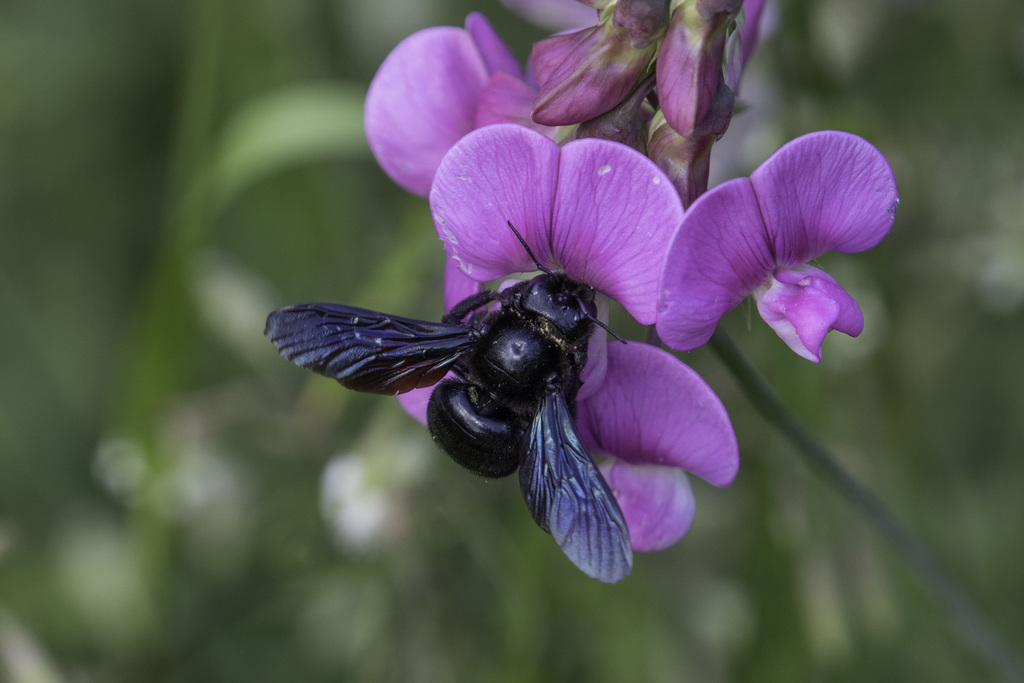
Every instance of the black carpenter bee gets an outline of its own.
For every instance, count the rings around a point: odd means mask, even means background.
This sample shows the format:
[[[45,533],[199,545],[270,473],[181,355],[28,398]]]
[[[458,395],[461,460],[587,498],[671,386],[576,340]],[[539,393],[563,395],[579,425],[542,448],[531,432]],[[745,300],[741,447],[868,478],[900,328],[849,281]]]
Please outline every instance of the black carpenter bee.
[[[438,324],[336,304],[310,303],[285,307],[268,315],[265,332],[284,358],[357,391],[390,395],[439,384],[430,396],[427,413],[428,427],[437,445],[463,467],[485,477],[505,477],[518,470],[521,490],[535,522],[552,536],[574,564],[590,576],[611,583],[622,579],[631,571],[632,553],[628,528],[618,504],[584,444],[574,423],[575,406],[590,337],[597,322],[594,289],[536,264],[543,273],[497,292],[482,291],[458,303]]]

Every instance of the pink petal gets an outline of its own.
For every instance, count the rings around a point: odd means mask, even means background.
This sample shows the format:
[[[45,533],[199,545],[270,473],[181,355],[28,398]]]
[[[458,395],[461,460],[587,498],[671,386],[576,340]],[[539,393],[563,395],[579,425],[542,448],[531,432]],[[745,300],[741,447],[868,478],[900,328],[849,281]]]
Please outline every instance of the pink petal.
[[[853,134],[834,131],[823,131],[802,136],[784,145],[753,173],[751,179],[773,246],[778,264],[786,266],[800,265],[829,251],[859,252],[876,245],[888,232],[894,222],[898,198],[892,171],[884,156],[868,142]]]
[[[419,388],[395,396],[403,409],[413,418],[425,426],[427,423],[427,407],[430,396],[434,389],[434,386]]]
[[[533,67],[540,86],[532,116],[536,122],[551,126],[580,123],[605,113],[620,103],[633,89],[641,72],[646,68],[657,49],[656,42],[643,48],[633,48],[628,30],[613,26],[610,21],[580,32],[582,39],[577,41],[577,35],[557,36],[535,44],[533,52]],[[570,52],[552,69],[556,57],[563,55],[567,46],[573,46]],[[549,41],[559,41],[550,47]]]
[[[746,66],[753,53],[758,41],[762,16],[765,5],[765,0],[745,0],[744,9],[743,26],[741,30],[742,67]]]
[[[685,469],[717,486],[727,485],[735,478],[739,464],[736,437],[725,409],[720,400],[698,374],[669,353],[642,342],[608,345],[608,368],[602,386],[594,395],[578,404],[577,423],[585,442],[595,453],[606,453],[634,465],[654,465]]]
[[[497,34],[485,16],[478,12],[471,12],[466,18],[465,27],[476,46],[485,64],[488,73],[504,72],[518,78],[522,79],[522,70],[515,56],[504,42]]]
[[[444,300],[445,310],[449,311],[460,301],[483,290],[483,284],[463,273],[457,262],[449,258],[445,263],[444,286]]]
[[[548,82],[558,68],[573,52],[581,44],[600,27],[594,25],[572,32],[555,35],[535,43],[532,48],[530,62],[533,74],[539,85]]]
[[[670,8],[669,3],[662,0],[631,0],[627,2],[617,2],[612,12],[612,24],[628,29],[631,36],[631,42],[634,47],[643,47],[663,38],[670,20]]]
[[[738,92],[739,85],[743,72],[751,57],[758,42],[761,20],[765,4],[764,0],[746,0],[743,5],[743,13],[739,18],[737,25],[739,34],[729,39],[726,50],[727,77],[726,83],[734,93]]]
[[[595,393],[600,387],[603,382],[607,369],[607,356],[608,334],[603,328],[595,325],[588,344],[587,364],[581,373],[581,379],[583,383],[577,395],[578,401],[587,398]],[[607,324],[609,309],[609,299],[598,292],[596,299],[597,313],[598,319]]]
[[[512,124],[500,124],[479,129],[467,135],[454,145],[441,162],[430,195],[430,204],[438,235],[445,243],[445,249],[466,275],[482,282],[498,278],[511,273],[533,271],[536,267],[508,225],[509,220],[531,246],[544,244],[549,231],[558,170],[559,146],[537,132]],[[545,255],[537,253],[538,258],[545,263]]]
[[[521,80],[502,71],[491,75],[482,92],[478,105],[476,121],[477,127],[498,123],[516,123],[533,129],[553,139],[558,129],[535,123],[530,116],[537,90]]]
[[[601,464],[600,469],[613,493],[626,520],[633,550],[642,552],[662,550],[678,542],[690,528],[695,512],[695,503],[688,477],[681,469],[647,465],[632,465],[616,459],[611,459]]]
[[[642,324],[652,324],[656,317],[659,279],[667,244],[683,219],[682,204],[667,176],[650,160],[627,146],[607,140],[588,138],[567,143],[562,149],[552,223],[551,252],[572,278],[589,284],[599,291],[618,301]]]
[[[769,324],[794,352],[810,361],[819,362],[822,342],[830,329],[835,329],[853,336],[859,335],[864,325],[863,315],[853,298],[828,274],[812,266],[778,271],[772,279],[767,289],[762,289],[755,293],[759,312],[764,320]]]
[[[487,78],[486,67],[474,42],[466,31],[453,27],[433,27],[415,33],[401,42],[384,61],[370,84],[364,110],[364,119],[368,143],[380,166],[391,179],[408,191],[423,196],[429,192],[434,174],[443,156],[454,143],[475,127],[477,103]]]
[[[715,187],[700,197],[686,212],[681,226],[670,245],[661,284],[657,331],[663,341],[671,348],[682,351],[696,349],[710,338],[720,318],[753,291],[767,281],[775,268],[775,262],[753,190],[748,178],[738,178]]]
[[[659,54],[656,67],[659,99],[665,118],[673,129],[682,135],[689,135],[706,114],[714,97],[721,70],[721,61],[714,63],[713,55],[709,54],[706,45],[708,37],[705,33],[686,26],[685,11],[676,11],[673,16]]]

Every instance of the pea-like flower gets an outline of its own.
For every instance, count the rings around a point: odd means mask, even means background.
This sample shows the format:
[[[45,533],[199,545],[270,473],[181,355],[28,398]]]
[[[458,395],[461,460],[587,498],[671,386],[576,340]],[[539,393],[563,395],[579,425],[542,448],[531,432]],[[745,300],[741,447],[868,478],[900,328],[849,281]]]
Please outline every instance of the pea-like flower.
[[[464,135],[478,127],[494,123],[519,123],[553,135],[553,130],[533,122],[529,117],[537,87],[483,15],[475,12],[467,16],[464,28],[445,26],[423,29],[404,39],[385,59],[370,84],[364,110],[366,135],[371,151],[386,174],[404,189],[421,196],[427,196],[438,164],[450,147]]]
[[[465,275],[482,283],[538,268],[507,224],[513,223],[541,266],[593,287],[601,295],[619,301],[636,320],[647,325],[655,321],[659,278],[665,251],[683,216],[681,201],[663,172],[647,158],[625,145],[595,138],[572,141],[561,147],[539,133],[515,125],[494,125],[470,133],[450,150],[437,171],[429,199],[436,227],[450,258]],[[729,485],[738,470],[738,447],[729,418],[719,399],[698,374],[669,353],[641,342],[591,344],[587,366],[602,366],[602,371],[585,373],[577,399],[576,424],[589,451],[608,458],[600,466],[627,523],[634,551],[663,549],[683,537],[694,515],[693,495],[685,472],[691,472],[717,486]],[[404,406],[422,419],[425,389],[401,396]],[[456,301],[454,294],[445,301],[450,308]]]
[[[551,37],[535,44],[531,55],[540,88],[532,115],[535,122],[550,125],[567,125],[587,121],[613,109],[633,90],[640,78],[655,64],[658,98],[666,120],[679,135],[689,136],[703,123],[721,87],[735,91],[743,68],[754,48],[764,0],[583,0],[585,4],[600,10],[600,22],[595,26]]]
[[[735,93],[744,68],[754,50],[764,4],[763,0],[698,0],[683,3],[675,10],[659,53],[657,67],[658,94],[666,121],[679,135],[688,136],[703,123],[723,86]]]
[[[856,337],[863,330],[864,318],[856,302],[831,276],[808,262],[830,251],[857,253],[875,246],[891,229],[899,201],[892,171],[883,154],[863,139],[850,133],[826,131],[806,135],[785,144],[747,178],[732,179],[706,192],[687,211],[682,224],[669,249],[662,280],[657,330],[664,343],[677,350],[693,350],[708,341],[722,316],[752,293],[761,316],[798,355],[818,363],[823,340],[831,328]]]

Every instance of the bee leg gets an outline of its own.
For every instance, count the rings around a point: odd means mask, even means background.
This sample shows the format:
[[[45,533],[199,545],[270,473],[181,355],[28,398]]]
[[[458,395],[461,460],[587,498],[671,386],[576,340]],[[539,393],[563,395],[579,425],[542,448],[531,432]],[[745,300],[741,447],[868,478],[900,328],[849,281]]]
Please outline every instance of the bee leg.
[[[460,324],[466,316],[480,307],[490,303],[495,300],[496,294],[488,290],[484,290],[468,297],[459,302],[453,307],[449,313],[442,317],[442,322],[449,324]]]

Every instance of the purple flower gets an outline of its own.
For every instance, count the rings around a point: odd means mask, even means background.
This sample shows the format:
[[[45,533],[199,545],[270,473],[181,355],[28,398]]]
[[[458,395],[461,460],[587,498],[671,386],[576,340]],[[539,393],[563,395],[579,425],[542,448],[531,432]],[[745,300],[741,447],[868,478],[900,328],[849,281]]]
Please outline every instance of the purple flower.
[[[653,42],[642,47],[634,47],[628,29],[614,25],[610,19],[599,24],[570,33],[556,35],[535,44],[532,51],[532,61],[540,88],[534,106],[532,116],[535,122],[550,126],[574,124],[589,120],[612,109],[632,91],[643,71],[657,52],[657,43]]]
[[[669,16],[668,5],[652,0],[618,0],[609,12],[610,2],[600,3],[603,19],[598,25],[546,39],[534,45],[532,59],[540,88],[533,112],[534,121],[548,125],[569,125],[589,120],[611,110],[632,91],[655,57],[659,101],[669,124],[681,135],[689,136],[709,112],[721,82],[735,89],[742,69],[754,48],[764,0],[698,0],[673,5]]]
[[[436,227],[451,260],[470,278],[483,282],[537,269],[506,223],[514,224],[541,264],[592,286],[600,293],[617,300],[641,323],[650,324],[655,320],[659,276],[667,244],[683,218],[681,202],[665,175],[648,159],[627,146],[601,139],[580,139],[561,147],[542,135],[517,125],[495,125],[472,132],[452,147],[437,171],[429,198]],[[738,451],[733,431],[722,403],[696,373],[668,353],[637,341],[626,345],[593,343],[577,403],[579,431],[592,452],[613,457],[602,468],[622,509],[636,550],[657,550],[683,537],[693,516],[693,502],[685,469],[719,486],[729,484],[738,470]],[[404,406],[425,403],[415,390],[402,398]]]
[[[676,13],[659,55],[657,70],[658,92],[661,108],[650,121],[647,153],[672,180],[686,207],[707,190],[712,146],[729,128],[735,108],[735,97],[743,71],[756,45],[759,24],[764,5],[763,0],[745,0],[742,11],[732,23],[729,13],[720,11],[703,17],[699,11]],[[704,11],[730,9],[725,3],[703,2]]]
[[[584,441],[594,454],[610,456],[599,466],[626,519],[634,551],[662,550],[678,541],[688,530],[695,508],[686,470],[717,486],[729,485],[736,475],[739,465],[736,438],[723,404],[699,375],[672,355],[648,344],[632,342],[625,345],[612,343],[607,349],[608,365],[602,385],[592,396],[579,402],[577,423]]]
[[[743,6],[742,0],[712,0],[707,2],[699,1],[674,12],[659,55],[656,69],[659,100],[667,122],[675,131],[684,136],[690,135],[706,116],[724,78],[723,65],[729,25]]]
[[[548,133],[554,132],[532,122],[530,115],[536,90],[509,49],[501,40],[483,15],[474,12],[467,16],[465,29],[447,26],[424,29],[403,40],[385,59],[371,83],[366,98],[364,117],[367,138],[371,151],[386,174],[407,191],[426,197],[440,160],[452,145],[464,135],[480,126],[501,122],[520,123]]]
[[[743,4],[744,10],[738,22],[735,34],[730,37],[730,41],[726,47],[726,83],[731,90],[737,92],[742,74],[754,51],[758,41],[762,15],[765,7],[765,0],[746,0]]]
[[[453,146],[439,168],[429,197],[435,225],[449,255],[466,275],[482,283],[514,273],[534,271],[536,267],[506,223],[512,222],[543,265],[594,287],[597,291],[618,301],[642,324],[655,323],[659,274],[669,240],[682,220],[682,205],[663,172],[642,155],[624,145],[594,138],[576,140],[561,147],[542,135],[516,125],[496,125],[472,132]]]
[[[607,346],[606,357],[607,366],[597,389],[587,394],[581,390],[577,404],[577,426],[585,443],[595,457],[604,458],[599,467],[625,517],[633,550],[640,552],[663,550],[680,540],[688,530],[696,511],[688,471],[719,487],[729,485],[737,474],[739,462],[737,441],[729,417],[717,396],[697,373],[669,353],[639,341]],[[406,412],[425,425],[427,404],[433,388],[413,390],[397,397]],[[594,384],[593,375],[586,382]]]
[[[875,246],[888,232],[894,222],[898,198],[892,171],[883,155],[865,140],[849,133],[826,131],[803,136],[783,146],[747,178],[738,178],[719,185],[700,197],[688,210],[669,250],[662,281],[657,329],[662,340],[677,351],[698,348],[710,338],[720,318],[751,293],[763,318],[799,356],[819,362],[822,342],[831,328],[856,337],[863,329],[864,319],[855,301],[834,279],[808,262],[830,251],[859,252]]]

